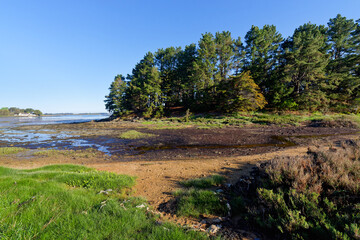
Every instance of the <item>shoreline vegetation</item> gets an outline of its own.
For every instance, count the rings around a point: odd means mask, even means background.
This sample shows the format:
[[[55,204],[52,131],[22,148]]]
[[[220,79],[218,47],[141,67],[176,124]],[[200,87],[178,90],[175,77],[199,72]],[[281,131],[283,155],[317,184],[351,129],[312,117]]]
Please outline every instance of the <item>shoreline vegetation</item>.
[[[267,125],[280,126],[317,126],[315,125],[326,127],[349,127],[360,128],[360,114],[327,113],[299,111],[267,112],[263,111],[261,112],[240,112],[229,114],[214,113],[196,114],[188,113],[177,114],[177,116],[169,117],[147,119],[137,117],[132,114],[114,118],[113,116],[108,119],[99,121],[126,121],[137,122],[145,126],[161,129],[172,129],[188,127],[192,126],[203,129],[230,127],[262,126]]]
[[[30,117],[41,116],[44,114],[39,110],[30,108],[22,109],[14,107],[4,107],[0,108],[0,117]]]
[[[247,33],[244,40],[232,36],[230,32],[204,33],[197,44],[193,43],[184,48],[176,47],[160,48],[155,53],[149,52],[134,67],[131,74],[125,75],[120,74],[115,77],[109,88],[109,93],[105,98],[106,109],[116,117],[131,114],[148,119],[169,116],[177,112],[207,113],[212,111],[224,113],[249,112],[264,109],[268,111],[295,111],[353,113],[359,113],[360,93],[360,20],[348,19],[338,14],[335,18],[331,18],[326,26],[307,23],[296,28],[292,36],[285,38],[276,29],[275,25],[266,25],[261,28],[253,25]]]

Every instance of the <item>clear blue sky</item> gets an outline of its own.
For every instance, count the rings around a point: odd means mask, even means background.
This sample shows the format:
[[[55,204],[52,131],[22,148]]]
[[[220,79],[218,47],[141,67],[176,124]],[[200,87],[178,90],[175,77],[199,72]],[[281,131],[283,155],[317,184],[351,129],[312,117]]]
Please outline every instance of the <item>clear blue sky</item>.
[[[0,0],[0,107],[13,106],[22,108],[31,107],[47,112],[105,112],[103,100],[116,73],[127,75],[146,52],[172,46],[183,46],[198,42],[202,33],[229,30],[233,36],[243,38],[252,25],[262,26],[266,24],[274,24],[285,37],[292,35],[295,28],[309,21],[318,24],[325,24],[339,13],[348,18],[360,19],[360,0],[252,0],[248,1],[232,0],[162,0],[135,0],[131,1],[107,0]]]

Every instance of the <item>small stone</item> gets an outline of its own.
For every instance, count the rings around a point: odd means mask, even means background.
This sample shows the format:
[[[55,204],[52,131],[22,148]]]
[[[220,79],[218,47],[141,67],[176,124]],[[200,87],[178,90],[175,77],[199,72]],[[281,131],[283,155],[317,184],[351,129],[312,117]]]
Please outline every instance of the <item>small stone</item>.
[[[220,218],[215,218],[217,219],[213,219],[212,222],[213,223],[219,223],[223,220]]]
[[[207,231],[212,234],[215,234],[219,231],[222,226],[220,225],[211,225],[208,229]]]

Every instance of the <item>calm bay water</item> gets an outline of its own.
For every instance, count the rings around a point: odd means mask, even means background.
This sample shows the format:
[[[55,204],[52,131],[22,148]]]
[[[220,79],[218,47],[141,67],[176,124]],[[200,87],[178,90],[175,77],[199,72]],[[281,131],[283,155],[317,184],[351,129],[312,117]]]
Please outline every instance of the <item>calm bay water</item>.
[[[16,146],[30,148],[34,149],[39,148],[51,148],[55,149],[76,148],[86,148],[88,147],[95,148],[108,154],[107,148],[98,144],[90,142],[89,140],[81,139],[73,133],[66,132],[56,133],[53,131],[48,131],[44,129],[42,131],[28,130],[20,130],[15,127],[26,125],[35,125],[54,124],[71,123],[88,122],[94,120],[102,120],[110,116],[107,114],[93,114],[91,115],[59,115],[36,117],[6,117],[0,118],[0,142],[2,146]]]
[[[84,122],[103,119],[109,117],[109,115],[107,114],[93,114],[91,115],[54,115],[38,117],[4,117],[0,118],[0,128],[17,127],[15,126],[27,125],[50,124],[70,123],[77,122]]]

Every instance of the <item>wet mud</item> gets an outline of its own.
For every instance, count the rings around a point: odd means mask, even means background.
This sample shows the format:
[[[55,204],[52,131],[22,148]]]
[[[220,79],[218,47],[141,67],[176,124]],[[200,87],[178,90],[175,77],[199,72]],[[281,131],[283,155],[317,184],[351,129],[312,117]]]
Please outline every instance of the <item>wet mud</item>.
[[[23,126],[9,129],[3,129],[0,135],[0,146],[10,146],[23,147],[31,149],[45,148],[54,149],[77,149],[94,148],[105,153],[115,161],[183,159],[214,157],[239,156],[249,155],[276,151],[287,148],[311,145],[313,139],[326,141],[348,135],[357,135],[360,129],[348,127],[298,126],[285,127],[253,125],[242,128],[236,127],[229,127],[210,129],[200,129],[195,126],[177,129],[158,129],[153,126],[146,126],[140,123],[126,122],[89,122],[87,123],[60,124]],[[135,130],[140,132],[153,134],[154,137],[135,139],[120,139],[120,134],[129,130]]]

